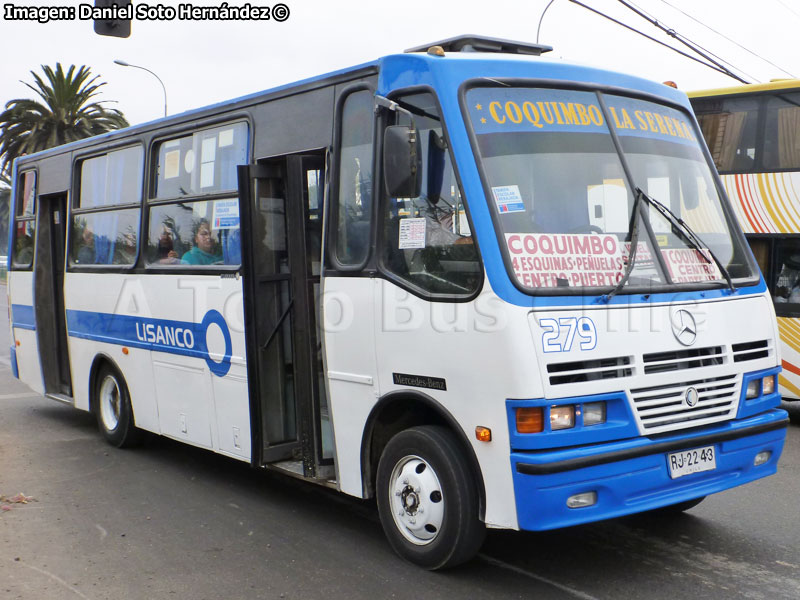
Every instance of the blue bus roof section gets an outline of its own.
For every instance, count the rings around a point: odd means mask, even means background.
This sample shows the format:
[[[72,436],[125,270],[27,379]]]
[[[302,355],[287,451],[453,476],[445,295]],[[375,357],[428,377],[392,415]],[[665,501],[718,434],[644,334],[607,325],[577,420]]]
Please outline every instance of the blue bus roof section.
[[[502,54],[465,52],[461,53],[447,53],[444,57],[425,54],[390,55],[381,59],[378,92],[384,96],[401,89],[429,87],[436,90],[478,240],[488,279],[493,291],[503,300],[515,305],[536,307],[598,305],[603,294],[571,295],[529,295],[516,288],[506,269],[488,203],[484,200],[484,190],[469,137],[470,125],[465,121],[460,104],[459,92],[463,83],[472,80],[477,82],[497,80],[497,86],[508,85],[499,80],[538,80],[552,86],[578,84],[615,91],[627,90],[672,103],[685,109],[689,118],[694,119],[687,96],[682,92],[666,85],[635,76],[549,58]],[[648,302],[672,302],[678,294],[683,299],[710,299],[728,297],[728,288],[645,294],[619,294],[610,300],[609,305],[632,305]],[[761,285],[738,289],[737,294],[762,293],[765,288],[762,280]]]

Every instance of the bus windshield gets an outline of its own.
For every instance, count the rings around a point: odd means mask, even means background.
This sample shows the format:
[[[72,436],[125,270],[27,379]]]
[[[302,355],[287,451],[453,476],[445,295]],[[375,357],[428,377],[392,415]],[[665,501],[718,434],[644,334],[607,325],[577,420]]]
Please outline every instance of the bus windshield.
[[[696,131],[687,114],[668,106],[622,96],[583,91],[525,87],[475,87],[467,91],[466,98],[488,196],[513,276],[521,287],[532,291],[544,288],[605,288],[617,286],[626,270],[633,230],[638,227],[635,261],[625,285],[633,288],[674,288],[689,285],[725,285],[724,269],[738,285],[757,281],[756,271],[743,245],[733,233]],[[635,225],[631,218],[637,188],[666,207],[691,229],[689,234],[647,202],[641,203]],[[693,236],[702,241],[698,244],[690,241]]]

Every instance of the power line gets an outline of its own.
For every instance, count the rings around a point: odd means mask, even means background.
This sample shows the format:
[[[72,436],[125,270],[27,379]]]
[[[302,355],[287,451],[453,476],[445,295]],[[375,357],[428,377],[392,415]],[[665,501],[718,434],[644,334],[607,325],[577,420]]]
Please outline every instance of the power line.
[[[707,67],[738,80],[743,83],[748,83],[733,73],[728,69],[722,66],[718,66],[716,62],[710,62],[702,60],[677,48],[644,33],[631,26],[624,23],[612,17],[577,0],[570,0],[571,2],[580,6],[596,14],[644,37],[677,53],[689,59],[699,63]]]
[[[781,0],[774,0],[777,2],[782,5],[785,9],[791,12],[800,18],[800,14],[795,11],[794,9],[787,5]]]
[[[796,76],[762,56],[738,43],[734,40],[694,17],[680,8],[672,4],[666,0],[659,0],[664,4],[681,13],[693,21],[697,23],[747,52],[774,67],[793,78],[796,78]],[[781,0],[775,0],[782,4]],[[790,10],[787,6],[783,5]]]
[[[663,31],[702,57],[707,61],[722,69],[729,76],[743,83],[750,83],[737,75],[721,63],[725,63],[755,80],[755,78],[728,62],[712,54],[712,53],[683,35],[678,33],[674,28],[668,27],[660,22],[654,17],[649,15],[631,3],[625,0],[618,0],[618,2]]]

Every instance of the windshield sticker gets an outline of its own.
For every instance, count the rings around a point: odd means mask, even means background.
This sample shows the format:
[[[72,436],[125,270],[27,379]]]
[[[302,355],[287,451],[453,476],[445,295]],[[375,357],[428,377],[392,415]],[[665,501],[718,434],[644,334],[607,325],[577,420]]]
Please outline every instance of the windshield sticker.
[[[637,244],[637,251],[634,260],[634,270],[640,276],[647,275],[657,277],[658,273],[655,265],[655,261],[649,247],[645,242],[639,241]],[[625,242],[623,259],[625,267],[627,267],[628,259],[630,254],[631,242]]]
[[[474,88],[468,92],[469,111],[476,133],[541,132],[609,133],[606,120],[594,93],[552,89],[528,88]],[[670,107],[637,99],[618,96],[604,95],[608,108],[610,124],[620,135],[624,135],[666,140],[696,146],[697,138],[688,115]]]
[[[721,280],[722,275],[715,261],[708,262],[705,257],[711,257],[708,249],[703,248],[703,254],[694,249],[684,248],[682,249],[662,249],[661,253],[664,258],[668,268],[670,277],[674,283],[690,283]]]
[[[180,176],[180,150],[174,150],[165,153],[164,160],[164,179],[170,179]]]
[[[400,220],[399,227],[399,240],[398,249],[418,249],[425,248],[426,236],[426,219],[422,217],[420,218],[405,218]]]
[[[216,229],[239,229],[239,203],[238,199],[230,199],[228,200],[220,200],[214,201],[213,208],[213,227]]]
[[[496,204],[499,213],[525,212],[525,206],[518,185],[510,185],[508,186],[498,186],[492,187],[492,191]]]
[[[621,247],[615,235],[579,234],[533,234],[515,233],[506,235],[506,241],[515,274],[519,282],[526,287],[583,287],[616,285],[623,273],[624,265]]]

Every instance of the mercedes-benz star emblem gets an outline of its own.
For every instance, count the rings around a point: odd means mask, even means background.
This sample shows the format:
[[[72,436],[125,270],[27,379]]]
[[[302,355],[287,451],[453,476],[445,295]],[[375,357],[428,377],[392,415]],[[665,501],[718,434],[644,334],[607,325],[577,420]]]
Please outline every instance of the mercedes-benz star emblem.
[[[696,406],[699,400],[699,394],[697,390],[693,387],[689,387],[686,391],[684,400],[686,404],[689,408]]]
[[[678,342],[685,346],[690,346],[695,342],[697,335],[697,330],[695,318],[688,310],[682,309],[678,309],[672,315],[671,322],[673,333]]]

